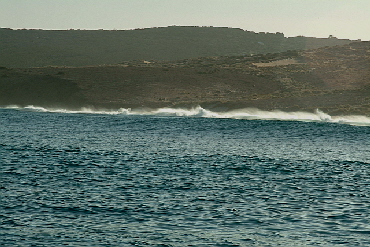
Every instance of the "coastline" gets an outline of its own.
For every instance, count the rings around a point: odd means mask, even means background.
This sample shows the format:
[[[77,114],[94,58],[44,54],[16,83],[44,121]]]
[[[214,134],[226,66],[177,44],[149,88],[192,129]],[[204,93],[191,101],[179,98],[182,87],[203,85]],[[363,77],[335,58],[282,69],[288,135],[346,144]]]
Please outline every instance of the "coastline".
[[[370,115],[370,42],[359,42],[348,45],[322,48],[313,50],[289,52],[266,55],[209,57],[188,59],[168,62],[160,61],[133,61],[124,64],[78,67],[61,67],[53,66],[34,68],[0,68],[0,106],[10,105],[50,107],[72,109],[87,107],[98,109],[117,109],[121,108],[142,109],[153,109],[166,107],[177,108],[190,108],[198,106],[217,112],[227,111],[245,108],[255,108],[267,111],[279,110],[287,112],[296,111],[312,112],[319,109],[330,115]]]

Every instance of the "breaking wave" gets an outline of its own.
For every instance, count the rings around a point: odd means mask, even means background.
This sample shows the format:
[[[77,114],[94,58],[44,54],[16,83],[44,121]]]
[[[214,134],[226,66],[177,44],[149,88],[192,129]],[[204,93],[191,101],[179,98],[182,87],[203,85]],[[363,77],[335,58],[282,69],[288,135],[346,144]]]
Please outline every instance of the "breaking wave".
[[[96,114],[119,115],[141,115],[164,116],[191,117],[218,118],[243,119],[256,120],[274,120],[293,121],[316,122],[325,122],[347,124],[359,126],[370,126],[370,117],[358,115],[350,115],[332,116],[323,112],[318,109],[314,113],[300,111],[286,112],[278,110],[268,111],[261,110],[254,108],[246,108],[221,112],[217,112],[205,109],[200,106],[188,109],[182,108],[171,108],[145,109],[133,110],[129,108],[122,108],[115,110],[102,110],[85,107],[75,110],[48,108],[40,107],[31,105],[24,107],[14,105],[3,107],[3,109],[12,109],[26,111],[59,113],[82,114]]]

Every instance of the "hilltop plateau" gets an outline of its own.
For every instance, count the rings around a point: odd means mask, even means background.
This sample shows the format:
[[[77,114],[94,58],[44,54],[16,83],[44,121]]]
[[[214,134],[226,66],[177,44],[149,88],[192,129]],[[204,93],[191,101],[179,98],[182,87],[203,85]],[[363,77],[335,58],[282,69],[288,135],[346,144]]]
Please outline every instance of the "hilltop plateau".
[[[145,60],[168,61],[200,57],[221,56],[234,56],[283,52],[289,50],[297,50],[312,49],[322,47],[348,44],[353,42],[347,39],[302,37],[285,37],[283,33],[268,33],[247,31],[237,28],[177,26],[152,28],[129,30],[33,30],[26,29],[14,30],[0,27],[0,66],[12,68],[17,68],[53,66],[91,66],[115,64],[133,60]]]

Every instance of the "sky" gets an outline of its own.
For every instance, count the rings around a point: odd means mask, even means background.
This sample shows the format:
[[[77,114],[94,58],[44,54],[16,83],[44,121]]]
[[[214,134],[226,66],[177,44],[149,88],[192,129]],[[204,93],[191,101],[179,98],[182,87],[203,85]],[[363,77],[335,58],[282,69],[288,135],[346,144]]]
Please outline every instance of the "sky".
[[[162,27],[175,25],[180,26],[201,26],[232,27],[257,32],[283,32],[287,38],[301,35],[311,37],[322,37],[326,38],[330,35],[340,38],[370,40],[370,0],[0,0],[0,27],[18,29],[16,28],[59,29],[95,29],[118,30],[153,27]]]

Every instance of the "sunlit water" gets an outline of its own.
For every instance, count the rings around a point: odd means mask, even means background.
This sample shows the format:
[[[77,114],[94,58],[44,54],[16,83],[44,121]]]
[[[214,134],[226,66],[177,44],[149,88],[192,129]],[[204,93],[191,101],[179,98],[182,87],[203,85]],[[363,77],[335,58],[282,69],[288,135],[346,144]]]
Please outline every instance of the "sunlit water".
[[[232,119],[229,113],[204,117],[207,113],[203,108],[193,115],[180,110],[175,114],[168,109],[163,109],[158,112],[135,114],[129,111],[86,113],[49,112],[45,110],[32,108],[0,109],[0,192],[0,246],[370,246],[370,127],[342,124],[321,112],[313,113],[319,119],[308,119],[297,117],[299,121],[249,120],[257,116],[250,113],[249,119]],[[367,125],[365,116],[361,121],[351,121],[361,125]]]

